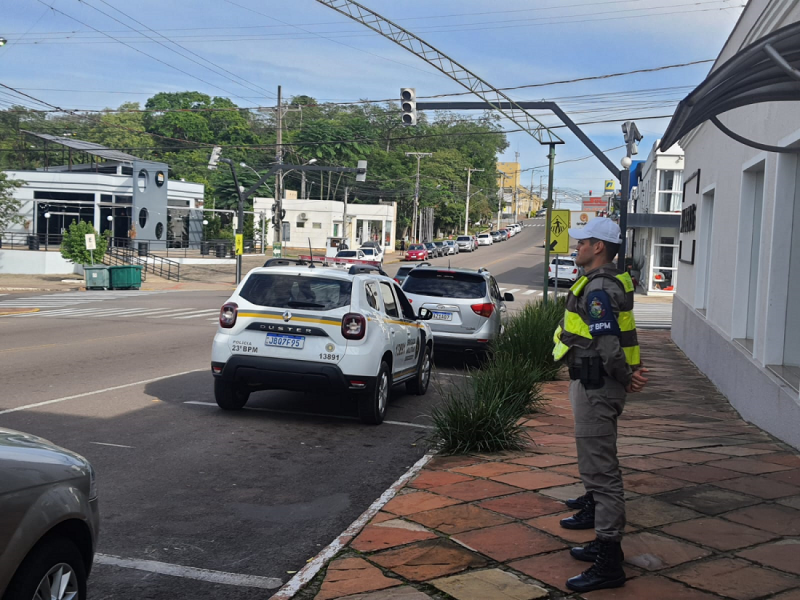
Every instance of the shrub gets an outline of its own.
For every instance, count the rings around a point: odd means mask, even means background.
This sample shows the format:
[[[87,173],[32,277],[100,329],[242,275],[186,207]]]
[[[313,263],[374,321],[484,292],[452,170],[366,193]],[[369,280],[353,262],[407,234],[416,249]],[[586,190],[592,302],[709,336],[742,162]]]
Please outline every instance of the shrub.
[[[73,222],[66,233],[64,234],[61,246],[61,253],[64,258],[76,264],[83,265],[91,264],[93,254],[95,263],[101,263],[107,247],[108,239],[106,236],[97,235],[96,231],[90,223],[86,222]],[[96,244],[96,249],[90,253],[86,248],[85,239],[86,234],[95,234]]]

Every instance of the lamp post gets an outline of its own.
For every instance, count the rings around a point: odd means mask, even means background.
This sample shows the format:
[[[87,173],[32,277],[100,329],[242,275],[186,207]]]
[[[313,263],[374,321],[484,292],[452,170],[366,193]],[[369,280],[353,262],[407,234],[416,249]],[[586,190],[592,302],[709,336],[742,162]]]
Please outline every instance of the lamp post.
[[[51,214],[49,211],[44,213],[44,216],[46,220],[46,233],[45,238],[46,252],[48,251],[49,234],[49,220],[51,216]]]
[[[301,173],[301,199],[306,199],[305,189],[306,185],[306,178],[305,173],[303,170]],[[309,160],[309,161],[303,164],[307,165],[315,164],[318,160],[314,158]]]

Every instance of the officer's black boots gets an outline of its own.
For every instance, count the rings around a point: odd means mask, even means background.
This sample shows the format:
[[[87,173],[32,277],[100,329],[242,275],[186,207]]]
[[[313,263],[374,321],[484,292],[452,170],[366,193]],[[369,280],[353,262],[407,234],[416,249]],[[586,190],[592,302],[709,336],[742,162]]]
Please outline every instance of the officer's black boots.
[[[587,570],[575,577],[570,578],[566,584],[569,589],[581,593],[589,592],[594,590],[620,587],[625,584],[626,578],[622,565],[623,556],[620,542],[596,540],[597,557],[593,565]]]
[[[597,558],[599,550],[599,541],[596,539],[582,546],[571,548],[570,553],[572,557],[578,560],[586,562],[595,562]],[[624,552],[622,555],[622,560],[624,560]]]
[[[567,499],[565,502],[566,506],[572,509],[579,510],[585,507],[587,503],[593,502],[593,497],[591,492],[588,492],[583,495],[573,499]]]
[[[592,496],[589,496],[585,504],[578,513],[570,517],[562,519],[560,522],[561,527],[568,529],[579,530],[595,528],[595,503]]]

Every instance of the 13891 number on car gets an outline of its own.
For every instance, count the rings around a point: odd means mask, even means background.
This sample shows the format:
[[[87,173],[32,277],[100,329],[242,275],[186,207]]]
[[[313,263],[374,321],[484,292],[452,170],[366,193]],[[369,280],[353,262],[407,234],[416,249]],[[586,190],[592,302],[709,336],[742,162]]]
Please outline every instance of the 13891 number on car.
[[[319,356],[320,360],[334,361],[338,361],[340,357],[336,354],[330,353],[320,353]]]

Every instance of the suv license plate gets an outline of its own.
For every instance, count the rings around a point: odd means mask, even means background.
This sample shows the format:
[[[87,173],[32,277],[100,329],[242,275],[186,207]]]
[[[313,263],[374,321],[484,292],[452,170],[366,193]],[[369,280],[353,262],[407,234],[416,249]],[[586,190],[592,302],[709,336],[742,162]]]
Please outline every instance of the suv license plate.
[[[266,344],[268,346],[276,346],[297,349],[302,349],[304,345],[305,336],[298,336],[282,334],[267,333]]]
[[[452,313],[446,312],[442,312],[432,311],[433,316],[432,317],[433,321],[434,320],[452,321]]]

